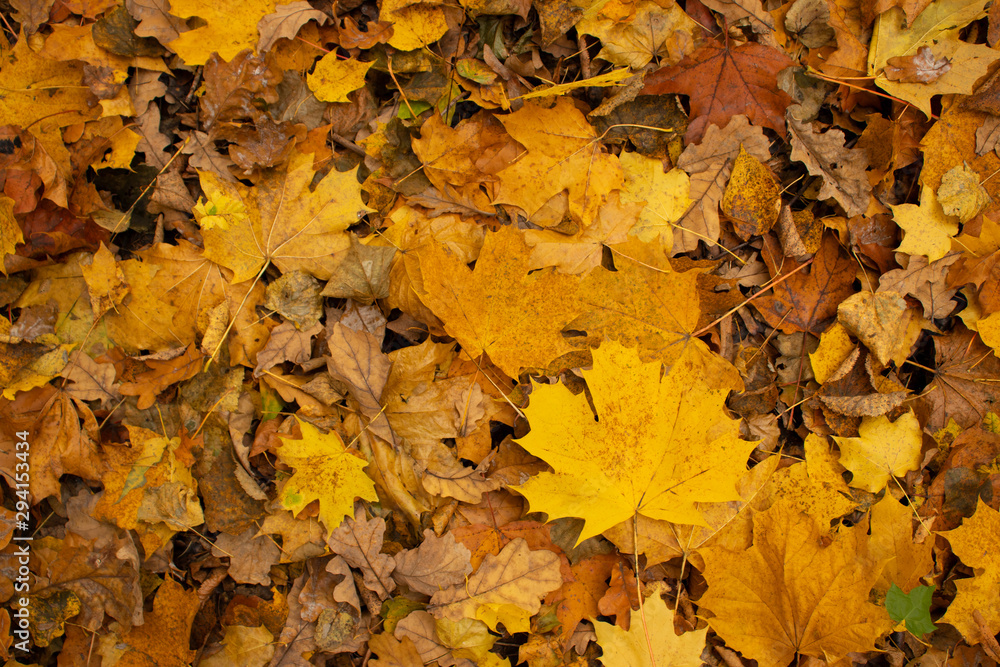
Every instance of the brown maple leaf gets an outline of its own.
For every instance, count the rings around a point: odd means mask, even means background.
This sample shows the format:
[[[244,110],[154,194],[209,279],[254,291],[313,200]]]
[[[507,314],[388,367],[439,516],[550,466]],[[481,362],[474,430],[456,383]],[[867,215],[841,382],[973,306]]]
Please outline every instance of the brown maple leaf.
[[[838,304],[854,292],[853,283],[855,276],[854,266],[851,260],[840,254],[838,242],[834,236],[828,235],[824,239],[811,267],[790,277],[782,283],[775,286],[773,294],[758,299],[752,303],[768,323],[786,333],[807,332],[820,333],[828,320],[836,315]],[[777,241],[771,236],[765,236],[765,245],[761,255],[774,277],[796,270],[800,264],[784,256]]]
[[[732,115],[745,114],[753,123],[774,129],[780,136],[785,134],[784,111],[793,100],[777,87],[776,77],[779,71],[794,64],[787,55],[773,48],[751,42],[733,47],[731,43],[714,41],[704,46],[675,66],[659,69],[649,76],[641,94],[681,93],[690,97],[692,119],[685,137],[687,143],[698,143],[711,123],[723,128]]]

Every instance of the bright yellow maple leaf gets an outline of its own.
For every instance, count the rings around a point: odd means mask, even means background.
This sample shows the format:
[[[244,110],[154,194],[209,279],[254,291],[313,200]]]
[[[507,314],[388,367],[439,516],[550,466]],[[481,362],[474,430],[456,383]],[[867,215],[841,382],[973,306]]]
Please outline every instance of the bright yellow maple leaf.
[[[932,536],[925,538],[923,543],[915,543],[913,539],[913,526],[914,508],[902,504],[887,492],[883,499],[873,506],[871,512],[871,531],[870,550],[875,559],[887,561],[881,577],[876,584],[876,589],[883,592],[888,590],[894,582],[902,591],[908,591],[921,584],[921,578],[931,573],[934,565],[932,554],[935,540]]]
[[[738,424],[723,411],[728,391],[712,389],[686,365],[676,364],[662,380],[660,362],[643,363],[635,350],[607,341],[593,353],[594,369],[583,373],[596,409],[596,417],[585,394],[574,395],[563,385],[535,385],[525,412],[532,429],[528,435],[518,441],[526,450],[550,464],[555,472],[538,474],[516,490],[529,500],[532,511],[546,512],[551,517],[580,517],[586,521],[579,540],[583,541],[637,515],[679,523],[701,525],[706,524],[695,503],[740,500],[736,483],[746,471],[746,461],[755,444],[739,439]]]
[[[950,251],[952,238],[958,231],[958,219],[945,214],[932,189],[926,186],[922,186],[919,205],[905,204],[891,206],[895,223],[905,231],[905,235],[897,251],[909,254],[925,255],[932,262],[942,258]]]
[[[884,416],[864,418],[859,429],[859,437],[834,437],[841,450],[840,463],[854,474],[851,485],[876,493],[883,489],[892,476],[901,477],[910,471],[919,469],[921,460],[922,430],[916,417],[911,410],[892,423]]]
[[[549,110],[528,101],[521,110],[499,119],[512,137],[525,147],[527,152],[498,174],[500,188],[496,203],[509,204],[523,208],[530,219],[554,198],[565,192],[569,198],[566,204],[568,216],[582,226],[590,225],[603,200],[610,192],[623,186],[623,173],[617,157],[603,152],[596,131],[569,98],[563,97]]]
[[[210,0],[170,0],[170,13],[186,19],[196,17],[205,21],[205,25],[183,33],[168,44],[188,66],[204,65],[214,51],[228,63],[243,49],[255,49],[259,38],[257,25],[261,19],[275,11],[276,5],[287,3],[270,0],[245,0],[237,3],[217,2]]]
[[[867,522],[851,528],[842,528],[829,546],[821,547],[824,530],[812,517],[798,511],[788,501],[779,501],[767,511],[754,516],[754,545],[745,552],[714,549],[703,551],[708,592],[701,598],[700,607],[713,613],[708,623],[730,647],[759,662],[761,667],[785,667],[799,654],[821,658],[832,664],[851,652],[872,650],[878,639],[895,625],[883,607],[868,602],[869,593],[881,573],[883,564],[868,554]]]
[[[647,243],[658,237],[665,251],[670,251],[673,244],[674,224],[682,218],[692,202],[690,198],[690,178],[684,171],[674,168],[667,172],[663,172],[662,161],[631,152],[623,152],[618,156],[626,179],[620,200],[627,203],[643,201],[645,205],[637,223],[631,233],[642,241]]]
[[[348,93],[363,87],[366,73],[375,62],[363,62],[353,59],[342,60],[335,51],[331,51],[318,62],[313,72],[309,74],[307,78],[308,86],[319,100],[334,103],[344,103],[349,102]]]
[[[293,151],[286,170],[276,169],[264,172],[255,187],[224,181],[211,172],[198,172],[208,203],[202,205],[205,212],[210,211],[211,226],[202,230],[207,258],[233,271],[233,284],[254,278],[270,263],[283,271],[300,270],[325,281],[330,278],[337,262],[334,253],[348,248],[350,244],[346,230],[370,209],[362,203],[355,171],[345,172],[330,171],[314,188],[310,188],[314,175],[312,156]]]
[[[302,438],[296,439],[282,434],[282,445],[277,451],[278,458],[284,463],[295,469],[295,473],[283,482],[279,490],[279,497],[282,506],[296,514],[314,500],[319,500],[319,520],[325,527],[328,535],[347,517],[353,516],[355,499],[360,498],[371,501],[378,501],[373,481],[363,472],[367,462],[347,449],[339,435],[333,432],[325,434],[308,422],[298,420]]]
[[[463,259],[435,244],[430,244],[420,251],[420,270],[423,280],[420,298],[443,322],[446,331],[458,341],[470,356],[477,357],[485,352],[495,364],[511,377],[517,377],[521,368],[543,368],[555,358],[573,349],[560,334],[561,329],[583,308],[575,299],[577,281],[550,268],[530,273],[529,251],[518,230],[508,226],[487,236],[473,272],[468,269]]]
[[[651,629],[648,642],[639,612],[632,611],[629,631],[615,625],[598,621],[594,623],[597,640],[603,651],[600,662],[607,667],[699,667],[702,663],[700,656],[705,646],[707,628],[691,631],[677,637],[673,629],[673,613],[659,595],[646,598],[643,608],[645,616],[645,626]]]
[[[974,568],[976,577],[955,581],[958,593],[939,622],[951,624],[959,630],[970,644],[979,643],[982,639],[980,628],[973,615],[978,610],[991,632],[1000,627],[1000,607],[997,603],[997,592],[1000,588],[1000,512],[991,508],[980,497],[974,516],[964,519],[960,528],[938,533],[948,539],[953,551],[965,565]]]

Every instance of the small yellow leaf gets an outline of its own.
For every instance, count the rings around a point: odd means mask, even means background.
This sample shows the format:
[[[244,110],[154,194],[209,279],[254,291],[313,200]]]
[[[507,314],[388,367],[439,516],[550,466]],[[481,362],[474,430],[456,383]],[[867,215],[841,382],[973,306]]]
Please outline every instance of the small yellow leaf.
[[[906,204],[891,206],[895,221],[906,233],[897,251],[910,254],[925,255],[931,262],[940,259],[948,253],[951,247],[951,239],[958,231],[958,223],[957,219],[945,213],[933,190],[926,186],[921,189],[920,205]]]
[[[721,210],[733,220],[736,233],[744,240],[748,240],[751,236],[763,234],[770,230],[776,221],[780,212],[781,202],[779,189],[769,169],[759,160],[748,153],[741,145],[740,151],[734,163],[732,173],[721,202]]]
[[[864,418],[859,429],[859,437],[834,437],[841,450],[840,462],[855,475],[851,485],[876,493],[883,489],[892,476],[904,476],[908,471],[919,469],[922,440],[922,431],[919,423],[913,412],[908,412],[892,423],[884,416]]]
[[[851,340],[847,329],[838,322],[834,322],[820,337],[820,342],[816,351],[809,354],[811,364],[816,381],[822,384],[837,370],[854,349],[854,344]]]
[[[347,94],[364,86],[365,77],[374,62],[362,62],[352,59],[345,60],[338,58],[336,52],[331,51],[320,60],[313,73],[309,74],[307,80],[308,86],[320,101],[335,103],[343,103],[350,102]]]
[[[945,214],[958,217],[962,223],[968,222],[990,204],[991,199],[985,188],[981,185],[979,173],[969,167],[966,162],[947,171],[942,177],[940,186],[937,191],[937,197]]]
[[[872,352],[881,364],[886,365],[892,358],[905,339],[911,314],[905,301],[897,292],[881,292],[875,293],[863,291],[846,298],[838,307],[838,320]]]
[[[1000,513],[989,506],[980,498],[975,512],[972,517],[964,519],[960,528],[939,533],[949,541],[953,551],[966,566],[977,569],[978,574],[974,577],[956,581],[958,593],[939,622],[951,624],[959,630],[970,644],[980,643],[982,636],[980,628],[974,619],[975,612],[979,611],[990,630],[1000,627],[1000,605],[996,605],[997,591],[1000,587],[1000,564],[997,557],[1000,552]]]
[[[283,444],[277,451],[278,458],[295,469],[295,473],[280,486],[279,495],[282,506],[296,514],[314,500],[319,500],[319,519],[325,526],[328,534],[340,525],[345,518],[353,515],[354,500],[359,497],[371,501],[379,500],[372,481],[364,472],[367,462],[346,449],[339,435],[333,432],[324,434],[311,424],[300,420],[301,440],[282,435]]]

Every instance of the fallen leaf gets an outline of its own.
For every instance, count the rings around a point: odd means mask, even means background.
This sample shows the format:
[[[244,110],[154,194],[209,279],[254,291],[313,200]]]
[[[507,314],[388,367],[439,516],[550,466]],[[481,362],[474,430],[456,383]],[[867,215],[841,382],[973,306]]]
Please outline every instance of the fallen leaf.
[[[596,420],[585,395],[574,396],[563,386],[535,385],[526,414],[533,430],[518,442],[524,449],[550,463],[556,472],[538,474],[516,490],[527,498],[533,511],[545,511],[551,518],[570,516],[584,518],[585,524],[578,541],[597,535],[617,524],[639,515],[681,523],[705,524],[695,502],[721,502],[740,499],[734,483],[745,471],[746,457],[755,445],[739,439],[735,423],[721,412],[726,392],[709,388],[699,376],[688,376],[679,363],[661,380],[659,363],[641,363],[636,352],[608,341],[594,352],[594,371],[583,371],[596,409]],[[713,415],[710,424],[704,414]]]
[[[974,516],[964,519],[959,528],[941,533],[949,542],[953,551],[967,566],[975,568],[976,574],[972,579],[963,579],[956,582],[958,593],[939,622],[950,624],[957,628],[971,645],[983,641],[983,633],[973,617],[976,612],[982,614],[986,627],[992,632],[992,628],[1000,626],[1000,614],[991,601],[1000,582],[1000,569],[995,562],[995,555],[999,547],[996,536],[1000,534],[1000,514],[980,499]]]
[[[474,270],[470,271],[460,257],[434,245],[421,253],[420,260],[423,284],[420,296],[444,323],[446,329],[473,358],[485,352],[498,367],[510,376],[517,376],[521,368],[544,368],[556,357],[573,349],[559,334],[563,328],[582,307],[575,299],[575,284],[573,279],[548,268],[529,274],[528,254],[520,233],[505,226],[501,231],[487,236]],[[496,285],[505,285],[505,294],[497,293]]]
[[[754,517],[754,545],[744,553],[716,550],[705,553],[707,590],[699,605],[715,614],[708,623],[731,647],[756,660],[764,667],[779,667],[802,655],[836,660],[853,651],[867,651],[894,625],[884,609],[868,602],[868,595],[881,571],[880,565],[868,552],[867,525],[841,529],[827,547],[820,546],[821,529],[813,518],[799,512],[786,503],[780,502]]]
[[[329,533],[328,543],[332,551],[342,556],[353,567],[361,570],[364,578],[365,586],[378,595],[380,599],[385,599],[396,587],[391,575],[397,563],[392,556],[380,553],[386,526],[381,516],[370,520],[365,517],[364,510],[359,508],[355,513],[353,518],[349,518]]]
[[[888,57],[884,73],[887,79],[904,83],[931,83],[935,81],[951,69],[951,59],[944,57],[939,59],[935,57],[933,52],[928,46],[924,45],[918,48],[916,55]]]
[[[436,618],[459,621],[476,617],[481,607],[487,605],[509,605],[531,615],[539,611],[541,598],[562,585],[558,556],[550,551],[542,550],[531,550],[523,539],[517,538],[508,543],[497,555],[487,555],[480,566],[465,582],[437,592],[432,596],[429,609]]]
[[[662,598],[655,596],[646,599],[642,608],[644,616],[641,622],[636,612],[632,612],[632,620],[628,631],[614,625],[599,621],[594,624],[597,640],[603,651],[601,663],[607,667],[651,667],[655,665],[668,665],[678,667],[697,667],[702,664],[701,654],[705,646],[707,628],[687,632],[679,636],[675,634],[673,627],[673,615]],[[657,628],[655,632],[647,632],[644,628]]]
[[[817,199],[833,198],[842,206],[849,216],[861,215],[868,209],[871,187],[865,171],[868,165],[864,151],[844,148],[845,134],[839,130],[831,129],[823,133],[817,133],[813,127],[788,114],[788,125],[791,137],[792,151],[791,158],[805,163],[810,174],[821,177],[822,183]]]
[[[692,121],[684,138],[691,143],[698,142],[704,135],[708,125],[713,124],[723,127],[734,114],[744,114],[753,123],[771,128],[781,136],[785,135],[784,113],[792,99],[777,87],[776,78],[779,71],[793,64],[781,51],[749,41],[734,48],[728,40],[724,43],[711,42],[689,55],[680,64],[660,69],[647,77],[643,94],[681,93],[690,96]]]
[[[854,293],[854,263],[841,255],[837,241],[833,236],[825,235],[821,246],[807,272],[800,271],[775,287],[772,294],[756,299],[753,304],[769,324],[787,333],[804,331],[818,333],[835,314],[840,302]],[[798,267],[798,263],[785,257],[772,236],[767,236],[762,256],[774,278],[787,274]]]
[[[328,534],[341,525],[344,519],[352,515],[355,497],[373,501],[378,500],[372,481],[363,471],[367,463],[345,447],[340,437],[335,433],[324,434],[308,422],[297,421],[302,434],[300,439],[282,436],[282,446],[276,451],[280,460],[295,469],[295,473],[284,481],[279,491],[282,506],[297,514],[311,502],[318,500],[320,505],[319,518],[324,525]]]
[[[906,412],[893,423],[884,416],[864,419],[859,427],[859,438],[834,437],[841,451],[840,463],[853,473],[852,485],[877,493],[883,490],[893,476],[901,477],[910,471],[919,469],[921,460],[922,430],[913,412]]]
[[[742,240],[747,240],[752,236],[765,235],[778,219],[781,205],[780,192],[769,169],[759,160],[750,155],[741,147],[733,164],[730,178],[719,206],[724,214],[732,220],[735,232]]]
[[[308,273],[321,280],[329,280],[335,267],[331,259],[334,252],[349,247],[347,228],[369,209],[361,202],[360,187],[353,173],[331,172],[312,188],[313,173],[312,156],[294,152],[286,170],[270,170],[264,173],[255,187],[249,188],[239,183],[224,182],[210,172],[200,172],[201,183],[207,198],[206,211],[217,211],[211,214],[212,222],[204,224],[205,257],[233,271],[232,283],[237,283],[254,278],[272,263],[283,271],[298,270]]]

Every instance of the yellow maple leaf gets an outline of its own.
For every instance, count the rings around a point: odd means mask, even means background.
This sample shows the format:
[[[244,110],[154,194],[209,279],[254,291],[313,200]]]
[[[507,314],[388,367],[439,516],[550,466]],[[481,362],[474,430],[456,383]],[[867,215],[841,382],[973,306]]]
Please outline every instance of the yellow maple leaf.
[[[931,112],[931,97],[941,94],[971,94],[977,81],[987,73],[991,64],[1000,58],[1000,54],[983,44],[974,44],[960,40],[960,31],[965,25],[986,15],[986,0],[940,0],[931,4],[911,22],[900,7],[893,7],[879,16],[872,35],[868,61],[869,75],[876,76],[875,83],[888,93],[912,104],[929,116]],[[935,58],[948,58],[957,63],[932,83],[907,83],[889,80],[883,71],[891,58],[916,55],[921,47],[930,47]]]
[[[603,152],[595,130],[569,98],[560,98],[552,108],[547,109],[530,102],[516,112],[499,119],[509,134],[527,149],[526,153],[498,174],[500,189],[496,202],[514,205],[524,209],[529,218],[544,214],[547,219],[554,214],[542,208],[563,192],[567,193],[566,214],[583,227],[590,224],[604,197],[622,185],[623,173],[617,157]],[[554,213],[556,223],[563,219]]]
[[[313,188],[309,188],[314,176],[312,156],[293,151],[286,170],[270,170],[265,172],[253,188],[237,183],[224,181],[211,172],[199,172],[202,187],[209,202],[215,203],[211,227],[203,230],[206,257],[233,271],[233,284],[254,278],[269,264],[274,264],[283,272],[297,270],[309,273],[322,280],[329,280],[336,262],[335,252],[347,249],[351,243],[345,230],[371,209],[363,204],[355,172],[330,172]]]
[[[673,613],[658,595],[646,599],[643,609],[645,616],[645,627],[651,628],[648,644],[644,626],[639,617],[639,612],[632,611],[629,631],[608,623],[598,621],[594,623],[597,640],[603,651],[601,662],[606,667],[699,667],[702,663],[700,656],[705,646],[707,627],[677,636],[673,629]]]
[[[353,516],[355,499],[360,498],[371,501],[379,500],[372,481],[364,472],[366,461],[348,450],[339,436],[333,432],[326,434],[307,422],[298,420],[302,438],[298,439],[282,435],[282,446],[276,451],[280,460],[295,469],[295,473],[281,484],[279,495],[282,506],[297,514],[314,500],[319,500],[319,520],[325,527],[328,534],[338,527],[346,517]]]
[[[574,395],[563,385],[535,385],[526,414],[532,431],[517,442],[529,452],[550,464],[555,472],[538,474],[516,490],[527,498],[533,511],[545,512],[551,517],[580,517],[586,521],[579,540],[587,539],[637,515],[680,523],[700,525],[706,524],[695,503],[740,500],[735,482],[746,472],[746,459],[756,444],[739,439],[737,422],[723,412],[727,391],[713,389],[687,367],[677,363],[661,380],[659,362],[642,363],[636,351],[609,341],[593,352],[594,370],[583,371],[596,411],[596,419],[585,394]]]
[[[519,231],[509,226],[487,236],[474,271],[468,269],[463,259],[435,244],[426,246],[419,258],[423,281],[420,297],[443,322],[447,332],[459,341],[465,351],[474,358],[486,352],[492,361],[511,377],[517,377],[521,368],[542,368],[558,356],[573,349],[559,333],[582,307],[575,300],[576,282],[574,278],[546,269],[529,274],[529,253]]]
[[[921,584],[921,578],[933,570],[933,557],[934,537],[928,537],[921,543],[914,543],[912,526],[914,513],[913,507],[905,506],[887,493],[883,499],[872,507],[871,516],[871,538],[870,545],[871,553],[876,559],[886,561],[886,565],[879,580],[876,584],[876,589],[885,592],[895,583],[902,591],[909,591],[916,586]]]
[[[208,0],[171,0],[169,13],[184,18],[199,17],[207,24],[183,33],[168,44],[187,65],[204,65],[214,52],[228,62],[245,49],[255,49],[259,38],[257,25],[262,18],[275,11],[276,5],[287,3],[270,0],[247,0],[237,3],[221,3]]]
[[[349,102],[348,93],[363,87],[366,73],[375,62],[363,62],[353,59],[346,60],[339,58],[336,52],[332,51],[324,56],[317,64],[314,71],[307,78],[308,86],[319,100],[334,103],[344,103]]]
[[[922,439],[922,430],[916,417],[911,410],[892,423],[884,416],[864,418],[859,429],[859,437],[834,437],[841,450],[840,462],[854,474],[852,485],[876,493],[883,489],[892,476],[901,476],[920,467]]]
[[[700,607],[715,614],[708,623],[730,647],[759,662],[761,667],[784,667],[799,654],[821,658],[832,664],[850,652],[871,650],[878,639],[895,625],[884,609],[868,602],[869,593],[881,573],[882,564],[868,554],[867,523],[841,530],[829,546],[821,547],[822,529],[813,518],[798,511],[788,501],[779,501],[770,510],[754,516],[754,545],[744,553],[718,549],[703,551],[708,592],[701,598]]]
[[[631,233],[642,241],[647,243],[658,237],[665,251],[670,251],[673,244],[674,226],[683,216],[692,202],[689,197],[690,189],[690,177],[683,171],[676,168],[664,173],[661,160],[650,158],[631,152],[623,152],[619,157],[625,177],[625,182],[621,197],[622,202],[645,202],[645,207]]]
[[[980,498],[973,517],[965,518],[959,528],[938,533],[948,539],[953,551],[966,565],[975,569],[975,578],[956,580],[958,593],[939,622],[951,624],[959,630],[970,644],[978,643],[983,639],[979,625],[974,618],[974,613],[978,610],[991,632],[1000,627],[1000,608],[997,604],[997,592],[1000,587],[1000,562],[996,556],[1000,551],[1000,512],[991,508]]]
[[[896,251],[927,256],[930,261],[935,261],[945,256],[950,251],[952,238],[958,231],[958,222],[956,218],[946,215],[931,187],[922,186],[919,205],[905,204],[891,206],[895,222],[906,232],[904,238]]]

